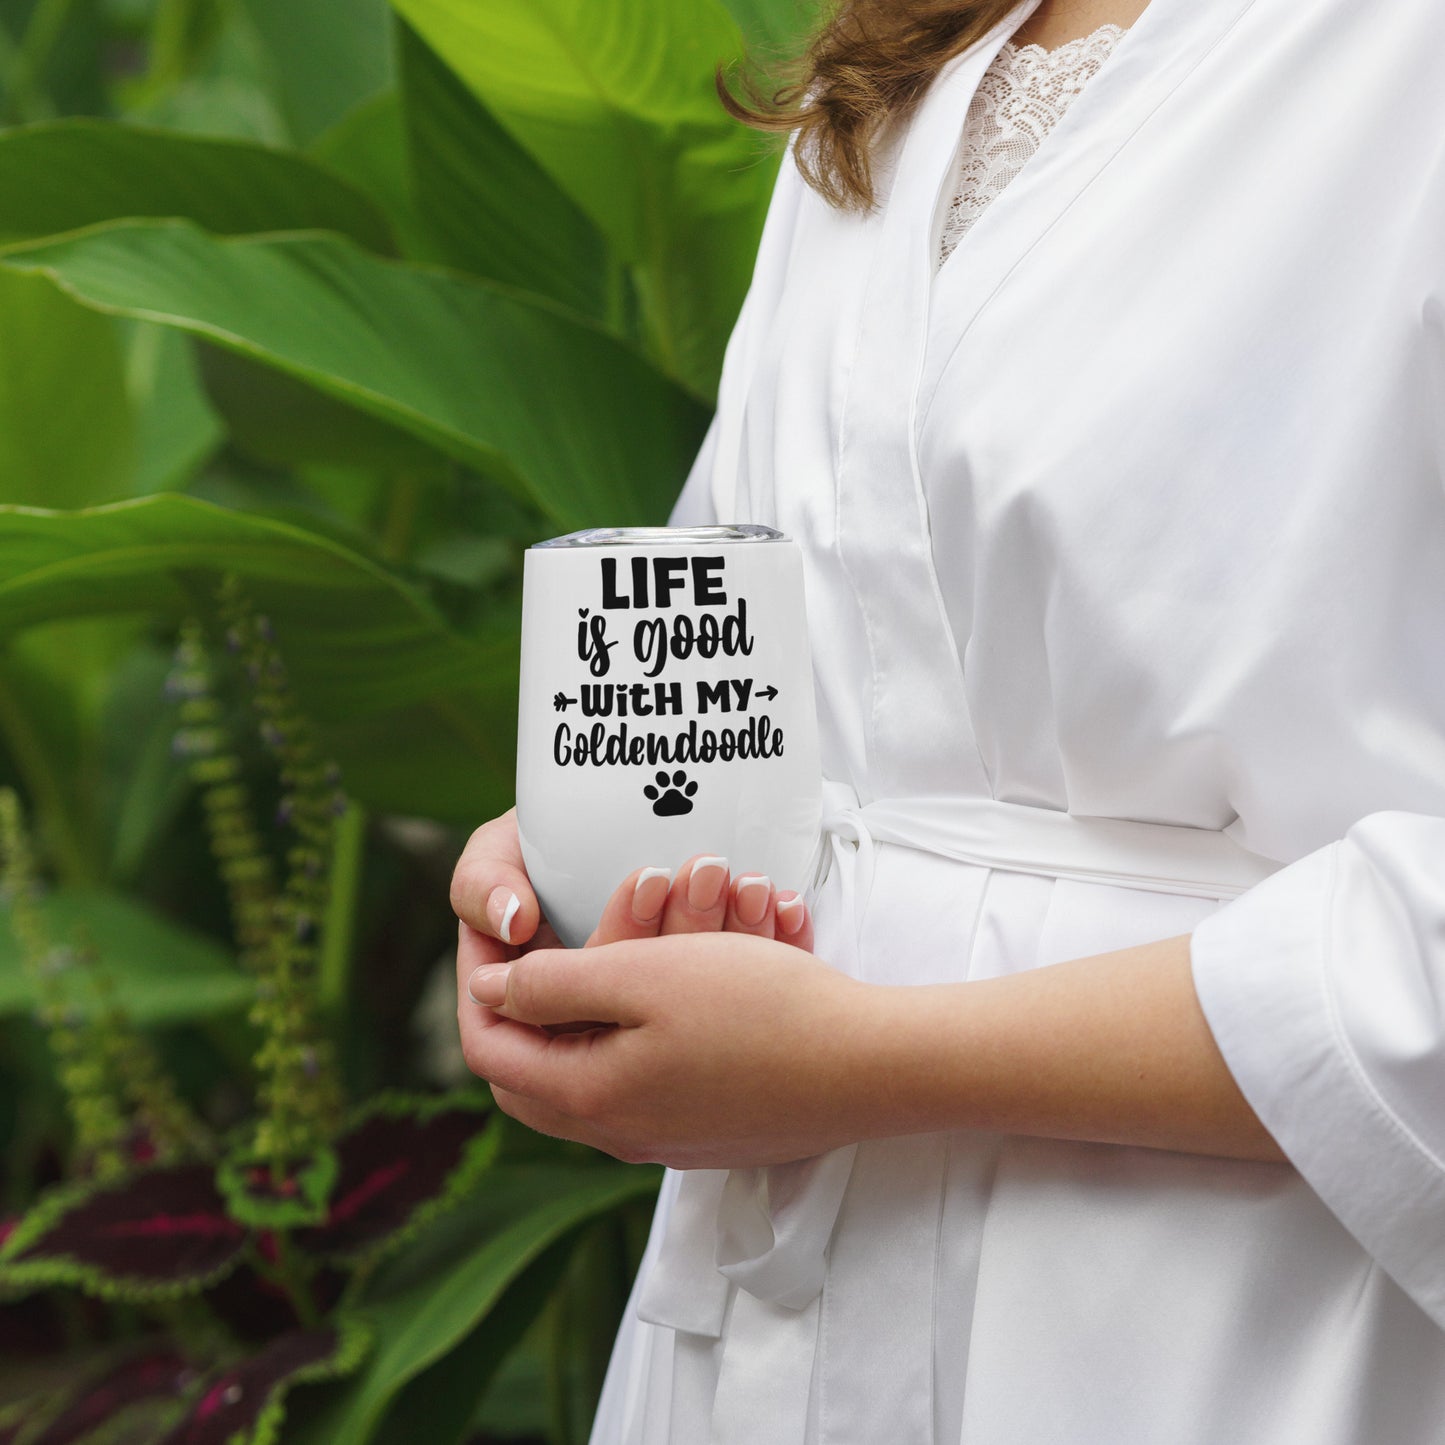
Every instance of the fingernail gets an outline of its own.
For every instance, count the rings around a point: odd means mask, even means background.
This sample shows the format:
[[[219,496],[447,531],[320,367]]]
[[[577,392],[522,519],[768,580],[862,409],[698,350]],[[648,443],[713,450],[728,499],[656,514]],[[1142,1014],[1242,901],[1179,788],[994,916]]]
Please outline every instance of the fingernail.
[[[751,875],[739,882],[737,890],[736,911],[738,919],[746,926],[754,926],[761,923],[766,913],[771,890],[771,880],[765,875]]]
[[[790,898],[780,899],[776,905],[775,912],[780,931],[785,935],[790,936],[798,932],[804,921],[806,910],[803,898],[797,894]]]
[[[496,1007],[505,1001],[508,977],[512,967],[509,963],[479,966],[468,979],[467,990],[473,1001],[480,1005]]]
[[[728,878],[728,859],[718,856],[706,856],[697,860],[691,869],[687,895],[690,906],[699,911],[706,911],[716,906],[722,896]]]
[[[635,884],[632,905],[634,920],[641,922],[649,922],[655,919],[661,912],[668,894],[672,875],[672,869],[659,867],[649,867],[642,870]]]
[[[510,935],[511,925],[520,906],[520,900],[516,894],[504,886],[498,886],[492,890],[487,902],[487,914],[499,938],[507,944],[511,944],[512,940]]]

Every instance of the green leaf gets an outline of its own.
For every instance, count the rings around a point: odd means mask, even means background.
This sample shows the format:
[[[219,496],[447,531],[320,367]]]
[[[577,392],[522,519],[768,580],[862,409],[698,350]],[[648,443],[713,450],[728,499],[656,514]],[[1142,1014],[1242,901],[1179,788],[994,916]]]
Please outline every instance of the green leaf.
[[[195,365],[191,338],[170,328],[134,322],[127,347],[127,380],[137,428],[137,458],[131,493],[141,496],[164,490],[181,490],[222,441],[225,431],[205,394]]]
[[[500,1369],[547,1304],[563,1274],[573,1249],[574,1235],[569,1235],[546,1251],[514,1280],[482,1321],[457,1347],[408,1383],[392,1401],[372,1439],[372,1445],[415,1445],[415,1420],[424,1416],[436,1443],[468,1440],[479,1403],[487,1398]]]
[[[70,944],[79,928],[96,950],[104,968],[115,982],[115,995],[132,1021],[141,1026],[157,1026],[239,1010],[251,1002],[254,982],[239,970],[226,949],[126,896],[102,889],[59,889],[39,900],[51,940],[58,945]],[[4,913],[0,911],[0,1016],[32,1010],[39,1001]],[[97,1002],[85,988],[69,990],[70,1005],[84,1013]]]
[[[713,395],[725,343],[749,280],[775,168],[753,135],[730,120],[717,101],[713,72],[742,53],[741,35],[719,0],[630,0],[627,4],[577,0],[393,0],[395,7],[594,222],[625,261],[636,266],[653,343],[666,368],[701,396]]]
[[[301,705],[318,727],[323,745],[344,769],[347,789],[371,807],[471,824],[509,807],[515,764],[517,641],[512,627],[484,643],[455,634],[419,594],[384,568],[339,543],[290,524],[228,511],[187,497],[163,496],[74,513],[0,508],[0,637],[53,618],[136,613],[175,620],[209,601],[210,580],[229,570],[242,578],[258,608],[271,619]]]
[[[291,138],[283,114],[269,57],[240,0],[158,0],[149,48],[152,64],[147,73],[121,81],[116,89],[121,108],[132,118],[187,133],[240,138],[284,146]]]
[[[519,1277],[557,1243],[594,1218],[655,1189],[659,1175],[652,1169],[605,1166],[574,1168],[534,1165],[498,1165],[489,1174],[487,1188],[467,1205],[438,1222],[415,1246],[381,1268],[359,1303],[358,1314],[372,1324],[379,1345],[366,1364],[298,1434],[297,1445],[362,1445],[370,1439],[390,1402],[410,1382],[467,1339]]]
[[[211,233],[234,234],[309,229],[334,230],[382,253],[395,249],[386,220],[368,198],[317,162],[297,154],[245,141],[201,138],[159,129],[97,120],[75,118],[0,132],[0,240],[7,244],[64,232],[119,218],[186,217]]]
[[[750,53],[765,63],[780,58],[790,58],[799,52],[824,13],[820,0],[722,0],[748,41]]]
[[[270,239],[218,239],[180,221],[149,221],[84,231],[6,254],[3,266],[49,275],[82,302],[103,310],[176,326],[266,363],[410,432],[530,497],[564,528],[654,522],[665,515],[695,454],[708,418],[705,411],[625,344],[555,307],[486,282],[375,257],[337,238],[295,235]]]
[[[415,208],[400,95],[391,88],[356,105],[310,145],[309,154],[371,198],[385,214],[407,257],[424,261],[442,261],[444,257],[429,229],[422,224]]]
[[[607,313],[608,246],[591,221],[415,33],[402,24],[400,54],[403,106],[417,206],[446,260],[473,273],[554,298],[573,309],[603,320]]]
[[[191,787],[185,758],[176,755],[173,745],[177,719],[171,706],[157,706],[157,700],[165,697],[165,681],[174,663],[171,655],[154,645],[135,649],[105,673],[108,688],[104,707],[94,729],[101,839],[109,845],[104,874],[115,886],[130,887],[157,839],[172,829]],[[42,637],[50,628],[30,632],[23,641]],[[95,625],[67,623],[60,627]]]
[[[134,459],[134,429],[116,323],[78,304],[39,276],[0,272],[0,502],[69,508],[127,496]]]
[[[357,102],[383,89],[390,81],[390,18],[386,0],[246,0],[246,7],[268,51],[290,130],[299,144],[307,144]]]
[[[128,616],[116,619],[97,617],[67,619],[28,630],[0,651],[0,743],[8,750],[36,813],[35,823],[42,854],[53,863],[61,880],[72,885],[128,881],[155,837],[174,816],[188,788],[185,766],[171,751],[176,719],[172,707],[161,705],[169,659],[160,648],[142,643],[143,620]]]
[[[402,472],[423,476],[443,475],[454,463],[420,438],[246,355],[203,341],[194,342],[198,367],[209,400],[223,418],[232,444],[251,458],[279,467],[336,466],[360,468],[382,477]]]

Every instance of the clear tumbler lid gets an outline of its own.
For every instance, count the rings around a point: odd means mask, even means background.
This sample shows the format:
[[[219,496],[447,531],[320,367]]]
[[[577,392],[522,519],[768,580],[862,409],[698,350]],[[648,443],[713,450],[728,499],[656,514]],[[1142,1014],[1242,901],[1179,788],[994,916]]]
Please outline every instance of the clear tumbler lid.
[[[763,543],[789,540],[783,532],[767,526],[756,524],[721,524],[677,527],[654,526],[606,527],[581,530],[532,544],[535,548],[547,548],[638,545],[653,543],[698,543],[708,545],[733,542]]]

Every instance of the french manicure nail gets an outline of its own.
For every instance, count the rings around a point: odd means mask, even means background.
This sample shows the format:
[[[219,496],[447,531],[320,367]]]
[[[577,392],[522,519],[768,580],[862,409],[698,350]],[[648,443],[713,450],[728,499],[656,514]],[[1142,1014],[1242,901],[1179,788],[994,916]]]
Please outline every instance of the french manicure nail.
[[[706,911],[715,907],[721,898],[728,878],[728,859],[720,856],[704,856],[694,863],[691,870],[688,887],[688,901],[693,910]]]
[[[803,898],[799,894],[791,898],[779,899],[775,911],[780,931],[787,937],[797,933],[801,927],[805,917],[806,910]]]
[[[672,869],[659,867],[647,867],[642,870],[635,883],[632,904],[633,918],[639,922],[650,922],[660,914],[667,898],[672,876]]]
[[[738,920],[750,927],[761,923],[766,913],[771,890],[771,880],[765,875],[750,875],[739,882],[737,890],[736,909]]]
[[[496,1007],[505,1001],[508,977],[511,970],[511,964],[494,964],[479,966],[468,979],[467,990],[473,1001],[480,1005]]]
[[[510,945],[512,941],[510,932],[512,923],[520,906],[520,900],[516,894],[504,886],[498,886],[492,890],[487,902],[487,915],[501,941]]]

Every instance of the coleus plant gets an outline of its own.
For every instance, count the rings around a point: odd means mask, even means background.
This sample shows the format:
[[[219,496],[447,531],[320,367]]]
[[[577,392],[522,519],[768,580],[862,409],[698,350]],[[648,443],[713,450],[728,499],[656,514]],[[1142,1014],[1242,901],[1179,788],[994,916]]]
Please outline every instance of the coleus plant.
[[[281,1434],[287,1392],[300,1383],[343,1377],[361,1364],[374,1341],[354,1300],[377,1264],[474,1188],[495,1154],[496,1134],[482,1094],[382,1094],[348,1109],[318,1005],[317,974],[335,823],[347,806],[338,772],[322,755],[288,685],[285,665],[268,621],[254,612],[235,579],[226,577],[202,617],[183,626],[168,689],[180,710],[175,749],[187,758],[229,903],[240,959],[254,976],[256,1110],[243,1126],[219,1135],[183,1101],[150,1041],[125,1017],[92,941],[52,939],[17,796],[0,790],[0,896],[35,984],[40,1014],[73,1125],[66,1176],[0,1229],[0,1300],[52,1289],[80,1291],[124,1315],[118,1343],[0,1416],[0,1445],[61,1445],[130,1439],[178,1445],[265,1445]],[[247,693],[261,742],[274,760],[282,795],[276,818],[287,839],[284,858],[272,858],[259,828],[221,693],[225,673]]]

